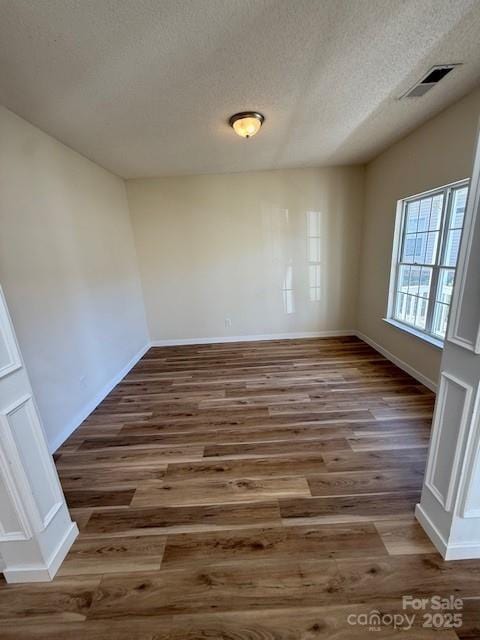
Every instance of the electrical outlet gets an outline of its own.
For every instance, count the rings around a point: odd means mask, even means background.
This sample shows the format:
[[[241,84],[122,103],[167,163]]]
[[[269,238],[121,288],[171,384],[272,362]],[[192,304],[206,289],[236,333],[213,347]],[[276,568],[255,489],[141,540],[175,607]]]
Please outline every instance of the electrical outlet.
[[[225,318],[225,328],[231,328],[232,324],[232,322],[230,318]]]
[[[86,377],[86,375],[82,375],[79,380],[81,386],[84,388],[87,386]]]

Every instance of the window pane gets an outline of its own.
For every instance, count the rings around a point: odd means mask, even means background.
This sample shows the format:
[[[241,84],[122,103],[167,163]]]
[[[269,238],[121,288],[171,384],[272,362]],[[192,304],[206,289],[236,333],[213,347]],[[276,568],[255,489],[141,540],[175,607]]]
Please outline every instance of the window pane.
[[[426,326],[427,313],[428,307],[428,299],[418,299],[417,310],[415,325],[418,328],[423,330]]]
[[[446,304],[450,304],[451,302],[453,288],[455,273],[455,269],[441,269],[439,275],[436,299],[438,301]]]
[[[421,200],[420,203],[418,222],[417,232],[427,231],[429,227],[430,215],[432,204],[433,198],[429,197]]]
[[[396,299],[395,309],[394,316],[397,320],[405,321],[405,312],[406,298],[407,296],[403,293],[398,293]]]
[[[451,266],[455,267],[457,263],[459,249],[460,245],[461,237],[461,229],[454,229],[448,231],[445,246],[445,251],[443,263],[447,266]]]
[[[468,191],[468,187],[461,187],[453,191],[452,198],[452,212],[450,218],[449,229],[458,229],[463,226],[463,222],[465,210]]]
[[[432,232],[428,234],[426,251],[425,254],[425,264],[434,264],[436,260],[438,240],[439,238],[439,232]]]
[[[408,293],[418,295],[421,271],[421,267],[416,266],[412,266],[410,272],[409,285],[408,289]]]
[[[432,332],[434,335],[443,339],[445,337],[448,318],[449,306],[439,302],[435,303],[433,318],[432,328]]]
[[[406,210],[406,214],[405,233],[415,233],[417,230],[418,219],[420,202],[418,201],[412,202],[407,204]]]
[[[436,259],[438,239],[439,235],[438,232],[423,232],[416,234],[407,234],[404,239],[402,258],[402,262],[421,264],[434,264]]]
[[[416,237],[415,244],[415,249],[414,262],[421,264],[425,263],[426,250],[427,246],[428,234],[426,233],[418,233]]]
[[[417,298],[408,294],[406,297],[405,317],[405,321],[409,324],[414,325],[416,316],[417,304]]]
[[[431,285],[432,275],[432,269],[427,267],[422,267],[420,277],[419,288],[418,295],[423,298],[429,298],[430,296]]]
[[[409,281],[410,275],[410,271],[411,267],[402,265],[399,268],[398,278],[397,285],[397,291],[408,292]]]
[[[407,262],[412,262],[414,261],[416,242],[416,234],[407,234],[405,237],[403,247],[402,261]]]
[[[432,230],[439,230],[440,228],[441,216],[443,204],[443,193],[434,196],[432,205],[432,209],[431,211],[429,229]]]

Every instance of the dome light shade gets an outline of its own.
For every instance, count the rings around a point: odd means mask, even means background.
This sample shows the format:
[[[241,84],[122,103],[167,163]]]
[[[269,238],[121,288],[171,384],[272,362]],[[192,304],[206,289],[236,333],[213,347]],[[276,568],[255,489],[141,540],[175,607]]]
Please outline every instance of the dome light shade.
[[[234,129],[235,133],[241,137],[249,138],[255,135],[260,129],[264,121],[264,116],[257,112],[242,112],[233,115],[230,117],[229,122],[230,126]]]

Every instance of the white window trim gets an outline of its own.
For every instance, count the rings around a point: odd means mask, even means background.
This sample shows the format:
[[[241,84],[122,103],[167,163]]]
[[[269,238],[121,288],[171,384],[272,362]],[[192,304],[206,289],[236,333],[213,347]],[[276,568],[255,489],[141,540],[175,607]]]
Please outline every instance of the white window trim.
[[[444,340],[415,328],[394,318],[396,283],[399,256],[402,239],[402,232],[404,208],[406,203],[410,201],[415,200],[435,194],[447,189],[452,189],[464,186],[469,186],[469,177],[410,196],[397,200],[391,263],[387,306],[386,315],[383,319],[386,323],[431,345],[443,350]],[[448,334],[448,325],[447,327],[447,336]],[[445,202],[443,206],[447,206]]]

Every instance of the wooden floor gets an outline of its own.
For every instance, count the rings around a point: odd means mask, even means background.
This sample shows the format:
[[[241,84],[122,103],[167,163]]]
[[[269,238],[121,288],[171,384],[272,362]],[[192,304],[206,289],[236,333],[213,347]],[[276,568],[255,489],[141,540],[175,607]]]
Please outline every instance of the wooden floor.
[[[53,583],[32,585],[0,585],[0,638],[159,640],[299,640],[376,638],[455,639],[480,638],[480,562],[443,562],[412,517],[420,494],[434,400],[433,394],[355,337],[153,348],[61,448],[55,457],[65,495],[81,533]],[[463,627],[439,632],[423,627],[420,614],[410,632],[385,627],[374,633],[366,626],[349,624],[350,616],[377,610],[382,614],[402,612],[402,595],[456,595],[465,599]]]

